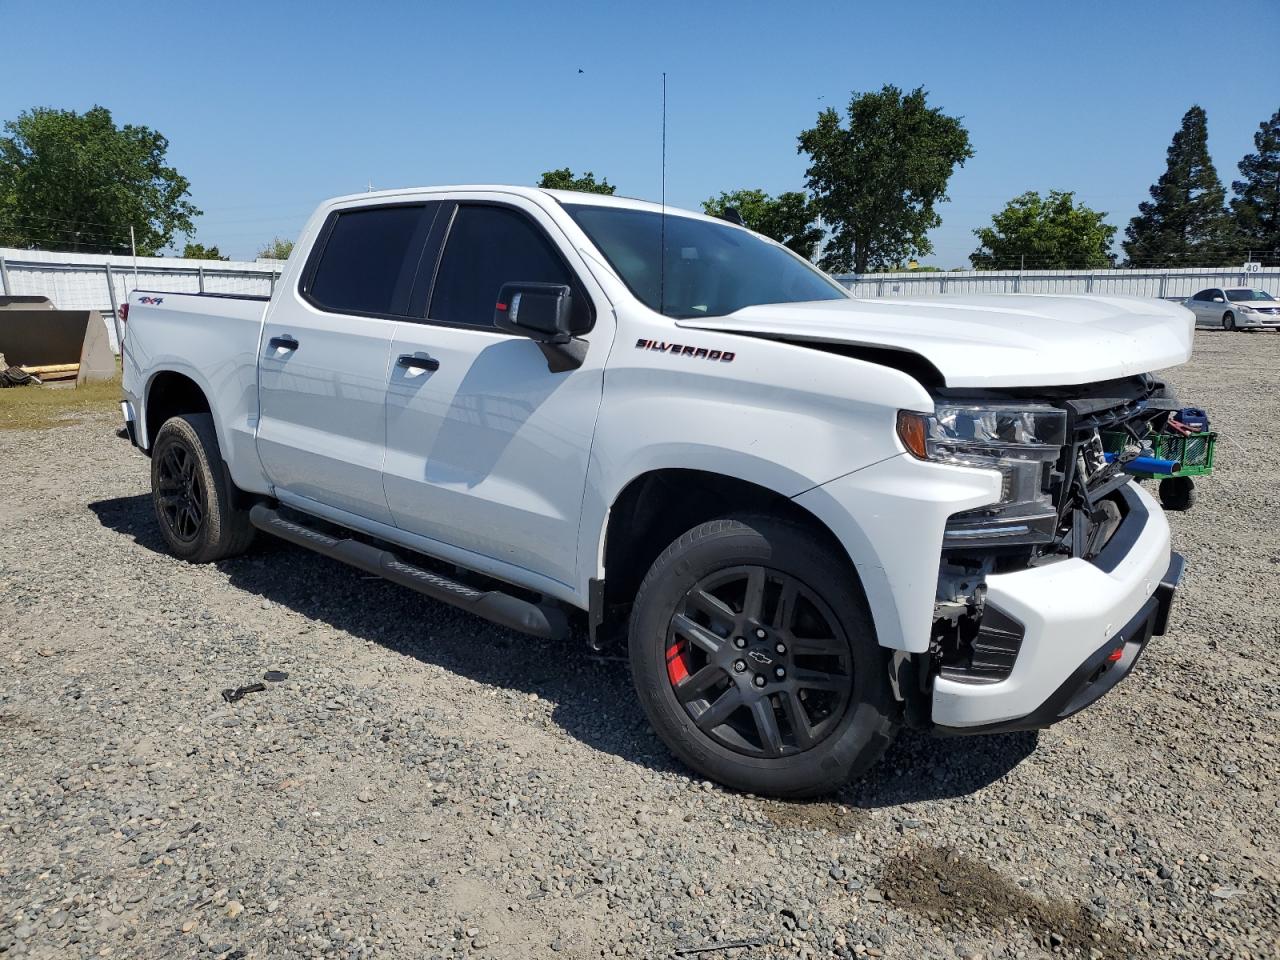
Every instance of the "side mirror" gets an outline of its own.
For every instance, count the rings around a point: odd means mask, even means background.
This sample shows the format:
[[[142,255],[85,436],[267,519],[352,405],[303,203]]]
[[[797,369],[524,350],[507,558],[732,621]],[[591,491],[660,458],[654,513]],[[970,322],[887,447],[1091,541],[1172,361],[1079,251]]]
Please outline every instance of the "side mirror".
[[[505,283],[501,288],[495,310],[494,322],[496,327],[507,332],[528,337],[539,342],[554,343],[566,343],[572,336],[571,314],[572,310],[572,294],[569,285],[532,282]]]
[[[1225,299],[1220,296],[1216,296],[1213,298],[1213,302],[1218,303],[1224,303]]]

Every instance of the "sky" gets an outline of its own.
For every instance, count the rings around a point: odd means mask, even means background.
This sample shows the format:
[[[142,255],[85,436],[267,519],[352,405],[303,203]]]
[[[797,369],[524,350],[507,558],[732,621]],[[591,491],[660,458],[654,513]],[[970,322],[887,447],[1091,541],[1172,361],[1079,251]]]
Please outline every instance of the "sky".
[[[723,190],[757,187],[774,193],[803,188],[806,163],[795,139],[828,105],[843,110],[852,95],[888,84],[928,90],[930,104],[964,119],[975,155],[953,176],[925,264],[967,268],[976,228],[1024,190],[1070,190],[1122,230],[1164,167],[1165,152],[1185,110],[1197,102],[1208,112],[1210,152],[1227,186],[1259,125],[1280,107],[1280,2],[1276,0],[1161,0],[814,2],[449,3],[331,2],[110,3],[0,0],[0,121],[38,105],[82,111],[100,103],[121,123],[146,124],[169,138],[169,160],[191,183],[191,199],[202,211],[194,238],[238,259],[251,257],[273,236],[293,237],[322,199],[368,189],[455,183],[536,183],[542,171],[566,166],[609,178],[620,194],[658,200],[661,188],[661,74],[668,73],[666,202],[691,209]]]

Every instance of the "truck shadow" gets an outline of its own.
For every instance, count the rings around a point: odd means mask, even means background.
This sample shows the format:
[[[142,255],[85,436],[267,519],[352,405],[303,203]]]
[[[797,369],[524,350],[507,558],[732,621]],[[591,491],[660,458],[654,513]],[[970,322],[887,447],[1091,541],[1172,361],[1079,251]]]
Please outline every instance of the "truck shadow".
[[[218,564],[233,587],[281,605],[313,621],[482,683],[532,693],[554,705],[552,719],[568,734],[590,746],[662,772],[688,773],[652,732],[635,697],[624,658],[592,655],[581,632],[560,641],[545,641],[518,634],[306,550],[262,534],[248,554]],[[842,791],[839,799],[852,807],[871,808],[968,795],[1004,777],[1035,749],[1036,734],[937,739],[905,731],[866,777]],[[161,555],[169,556],[154,519],[149,496],[139,495],[92,502],[88,506],[102,525]]]

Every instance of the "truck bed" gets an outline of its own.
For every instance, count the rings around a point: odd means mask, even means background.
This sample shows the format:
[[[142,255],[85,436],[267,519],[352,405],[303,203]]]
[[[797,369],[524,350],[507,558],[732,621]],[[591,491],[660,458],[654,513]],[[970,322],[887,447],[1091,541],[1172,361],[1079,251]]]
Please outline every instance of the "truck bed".
[[[137,413],[140,446],[148,450],[152,442],[144,400],[147,394],[146,371],[160,370],[192,380],[209,399],[222,452],[235,479],[250,475],[256,463],[253,434],[258,415],[257,364],[262,326],[269,298],[256,295],[138,291],[131,292],[122,352],[125,398]]]

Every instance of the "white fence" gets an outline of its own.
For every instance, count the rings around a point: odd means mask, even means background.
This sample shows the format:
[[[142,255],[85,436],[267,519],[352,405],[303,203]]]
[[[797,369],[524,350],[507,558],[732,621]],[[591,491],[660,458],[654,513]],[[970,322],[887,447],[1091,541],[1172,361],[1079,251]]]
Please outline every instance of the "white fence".
[[[271,294],[285,261],[218,261],[155,257],[138,257],[120,256],[0,248],[0,295],[47,295],[61,309],[98,309],[106,318],[113,346],[116,350],[113,316],[132,288],[175,292]],[[913,272],[838,276],[837,280],[861,297],[925,296],[963,294],[1034,293],[1057,294],[1114,294],[1183,299],[1207,287],[1255,287],[1280,297],[1280,267],[1250,274],[1221,268],[1186,268],[1162,270],[1111,270]]]
[[[923,296],[965,294],[1034,293],[1051,294],[1116,294],[1175,299],[1184,299],[1207,287],[1255,287],[1280,297],[1280,268],[1268,268],[1259,273],[1244,273],[1237,269],[1203,268],[1161,270],[1117,269],[1102,270],[912,272],[837,276],[836,279],[860,297]]]
[[[285,261],[220,261],[139,256],[136,261],[129,256],[70,253],[0,248],[0,295],[46,295],[59,309],[97,309],[104,315],[114,350],[118,351],[113,320],[117,307],[132,289],[152,289],[170,292],[238,293],[264,295],[271,294]]]

